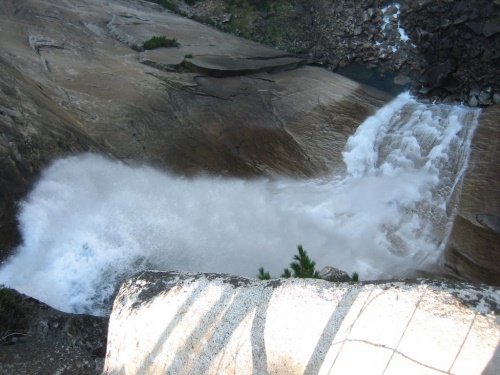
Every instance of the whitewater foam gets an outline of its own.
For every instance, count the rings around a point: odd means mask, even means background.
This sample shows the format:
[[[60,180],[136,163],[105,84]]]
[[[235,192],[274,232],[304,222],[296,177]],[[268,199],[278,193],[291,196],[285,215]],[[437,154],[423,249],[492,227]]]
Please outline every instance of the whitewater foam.
[[[398,3],[394,3],[381,8],[382,16],[382,21],[381,30],[382,34],[386,36],[390,42],[387,47],[393,52],[395,52],[404,44],[416,48],[416,45],[410,42],[410,39],[406,33],[406,31],[401,26],[400,20],[401,10],[401,5]],[[395,25],[399,35],[395,38],[390,36],[389,25]],[[382,45],[379,40],[376,44],[378,46]],[[385,48],[381,48],[381,52],[385,52]]]
[[[183,178],[147,166],[133,167],[92,154],[76,156],[56,161],[44,171],[40,180],[21,206],[19,218],[23,239],[14,256],[0,269],[0,283],[4,283],[64,311],[81,313],[106,314],[117,285],[129,275],[146,268],[208,272],[222,272],[254,277],[261,265],[277,277],[290,262],[298,244],[302,244],[320,268],[329,265],[360,274],[362,279],[406,276],[411,269],[424,269],[437,265],[454,216],[454,203],[467,162],[470,141],[480,111],[457,106],[425,105],[417,103],[406,94],[400,96],[365,121],[349,139],[344,154],[348,173],[344,176],[331,176],[313,180],[271,179],[252,180],[201,177]]]

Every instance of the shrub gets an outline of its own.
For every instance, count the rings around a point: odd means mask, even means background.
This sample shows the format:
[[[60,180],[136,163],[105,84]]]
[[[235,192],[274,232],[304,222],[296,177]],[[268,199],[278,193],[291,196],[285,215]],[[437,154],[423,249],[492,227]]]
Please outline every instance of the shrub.
[[[162,47],[175,47],[179,46],[179,44],[176,39],[171,39],[164,36],[153,36],[153,37],[143,43],[143,48],[146,50],[150,50]]]
[[[308,256],[306,250],[303,249],[302,245],[298,245],[298,255],[294,255],[294,259],[297,262],[293,262],[289,265],[293,272],[293,277],[300,278],[320,278],[319,273],[315,268],[316,263]],[[285,268],[285,273],[287,270]]]
[[[4,285],[0,285],[0,342],[7,345],[13,337],[26,334],[29,324],[26,313],[22,307],[22,298],[16,295],[14,291],[5,287]]]
[[[11,309],[15,306],[15,297],[12,291],[4,286],[5,285],[0,285],[0,312]]]
[[[194,57],[193,56],[192,54],[187,54],[183,57],[188,58],[190,59]]]
[[[287,268],[286,267],[280,277],[285,278],[291,278],[292,276],[290,270]]]
[[[270,275],[269,272],[266,272],[263,267],[260,267],[258,271],[259,271],[258,275],[257,276],[259,280],[268,280],[270,279]]]
[[[184,60],[177,66],[176,71],[179,73],[190,73],[194,72],[194,66],[190,61]]]
[[[286,278],[294,277],[299,278],[320,278],[319,273],[315,268],[316,263],[310,259],[306,252],[303,248],[302,245],[298,245],[298,255],[293,256],[295,261],[290,264],[291,272],[289,268],[285,268],[281,276],[279,277]],[[269,272],[265,272],[263,266],[259,270],[259,274],[257,275],[260,280],[267,280],[271,278]]]
[[[319,272],[315,269],[316,263],[308,256],[307,251],[303,249],[302,245],[298,245],[298,254],[293,257],[295,261],[290,264],[290,268],[285,268],[283,272],[280,276],[282,278],[289,278],[293,277],[298,278],[321,278]],[[257,276],[260,280],[268,280],[271,278],[269,272],[265,272],[263,267],[259,267],[259,272]],[[359,274],[355,271],[351,276],[351,280],[354,282],[359,282]]]

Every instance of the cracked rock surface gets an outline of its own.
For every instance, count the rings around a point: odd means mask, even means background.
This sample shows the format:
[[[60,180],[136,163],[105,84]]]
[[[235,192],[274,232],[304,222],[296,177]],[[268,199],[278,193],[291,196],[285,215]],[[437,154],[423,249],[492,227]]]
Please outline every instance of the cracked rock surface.
[[[129,279],[122,287],[115,301],[110,323],[104,374],[166,373],[243,374],[261,373],[278,374],[356,373],[385,374],[418,373],[435,374],[497,374],[500,369],[500,322],[499,318],[500,294],[498,288],[481,285],[426,280],[388,281],[373,283],[338,283],[309,279],[279,279],[260,281],[226,275],[146,271]]]

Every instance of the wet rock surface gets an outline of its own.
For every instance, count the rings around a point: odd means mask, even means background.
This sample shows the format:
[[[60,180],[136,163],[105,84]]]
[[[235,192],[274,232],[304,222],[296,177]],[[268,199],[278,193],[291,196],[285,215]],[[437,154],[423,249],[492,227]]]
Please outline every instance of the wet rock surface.
[[[22,323],[11,327],[7,321],[2,321],[1,327],[9,329],[1,332],[0,351],[0,374],[37,374],[94,375],[102,372],[105,354],[108,323],[108,318],[83,315],[75,315],[63,313],[48,306],[32,298],[10,290],[15,299],[15,317],[9,317],[3,308],[1,312],[2,319],[11,318],[18,320],[22,314]]]
[[[390,96],[316,67],[302,66],[305,60],[279,50],[235,37],[169,12],[159,5],[144,1],[27,1],[8,1],[0,3],[2,37],[0,41],[0,123],[2,130],[0,137],[0,244],[1,259],[20,241],[15,216],[18,203],[36,180],[41,170],[56,158],[88,151],[102,153],[130,164],[145,163],[183,175],[202,173],[245,177],[283,175],[298,177],[318,176],[339,163],[344,142],[361,121],[389,100]],[[178,47],[144,51],[139,46],[154,35],[165,35],[178,41]]]
[[[500,203],[498,195],[500,188],[500,127],[498,126],[500,117],[500,106],[493,106],[483,110],[480,119],[480,124],[474,136],[468,170],[463,182],[460,205],[445,255],[446,264],[455,274],[464,276],[475,281],[479,280],[500,286],[500,271],[497,266],[500,262]]]
[[[15,217],[20,199],[25,196],[43,168],[56,158],[88,151],[100,152],[130,164],[145,163],[187,176],[202,173],[246,177],[283,175],[302,178],[320,176],[343,166],[341,153],[348,137],[364,119],[389,100],[390,96],[314,66],[303,66],[305,59],[328,65],[327,61],[314,55],[313,48],[297,56],[223,33],[167,11],[159,5],[145,1],[86,1],[83,7],[71,1],[4,1],[0,6],[3,36],[0,42],[0,123],[2,127],[0,138],[0,231],[2,259],[20,240]],[[409,85],[414,79],[412,72],[422,57],[401,52],[431,40],[429,34],[460,27],[475,27],[477,38],[486,38],[495,52],[498,34],[484,35],[483,30],[488,14],[474,11],[480,6],[448,9],[449,2],[432,1],[389,7],[368,1],[355,4],[341,2],[328,10],[322,1],[311,7],[305,2],[294,10],[296,25],[302,25],[301,17],[314,17],[310,27],[302,27],[305,35],[323,24],[325,39],[320,51],[341,51],[334,56],[344,56],[342,50],[330,50],[329,43],[358,50],[358,38],[369,37],[361,45],[361,51],[392,51],[396,41],[401,44],[386,63],[397,62],[401,69],[394,77],[396,84]],[[449,70],[459,71],[464,63],[457,56],[444,54],[428,56],[434,67],[419,70],[429,79],[450,91],[446,101],[453,102],[455,93],[461,92],[463,80],[449,77]],[[475,79],[466,96],[470,105],[499,102],[500,94],[494,85],[485,86]],[[404,39],[399,31],[382,46],[374,38],[385,37],[384,31],[406,23],[412,16],[421,21],[418,41]],[[178,40],[179,47],[145,51],[139,45],[158,33]],[[376,31],[345,30],[336,36],[337,25],[325,26],[326,16],[343,22],[378,25]],[[449,11],[454,18],[432,26],[416,16]],[[495,227],[487,217],[497,213],[481,210],[474,213],[485,228]],[[476,69],[489,68],[481,58],[466,74],[476,74]],[[354,78],[370,71],[360,59],[361,70],[354,70]],[[484,75],[484,82],[494,78],[495,66]],[[432,96],[434,88],[423,86],[418,90]],[[380,55],[374,71],[382,74]],[[346,44],[336,37],[350,37],[353,43]],[[492,208],[496,198],[487,199]],[[481,44],[474,36],[471,43]],[[473,21],[482,26],[466,25]],[[494,161],[487,168],[495,170]]]
[[[400,9],[389,8],[392,16],[399,11],[400,22],[411,39],[392,52],[393,40],[398,40],[397,19],[385,23],[380,2],[341,3],[327,9],[327,2],[300,2],[293,9],[293,19],[308,39],[295,38],[290,45],[298,55],[235,38],[171,13],[157,5],[145,1],[7,0],[0,3],[0,171],[0,260],[20,241],[15,217],[19,203],[47,165],[54,159],[87,151],[102,153],[130,164],[147,163],[186,176],[202,173],[244,177],[285,175],[298,178],[319,176],[341,166],[341,152],[347,140],[361,121],[389,100],[390,96],[317,67],[302,65],[310,61],[334,69],[360,64],[368,78],[394,77],[394,90],[412,86],[423,96],[452,102],[461,99],[473,107],[500,103],[498,84],[498,31],[490,16],[499,9],[484,1],[472,6],[460,2],[426,1],[402,3]],[[102,365],[106,320],[60,313],[23,296],[30,313],[30,324],[22,334],[8,336],[0,350],[0,373],[50,373],[75,374],[98,373]],[[483,190],[495,197],[497,193],[496,155],[486,163],[478,150],[494,155],[498,112],[488,109],[483,116],[487,130],[479,136],[473,170],[484,170],[465,182],[464,205],[460,210],[447,258],[457,274],[471,273],[471,279],[498,283],[498,250],[492,250],[487,241],[499,244],[497,198],[484,199]],[[143,52],[139,44],[159,33],[178,39],[180,47]],[[452,18],[438,23],[425,23],[455,4],[460,4]],[[254,283],[233,277],[224,283],[235,286]],[[474,293],[468,305],[482,306],[483,298]],[[473,237],[475,242],[470,245],[475,254],[459,246]],[[344,29],[327,24],[329,19],[342,20]],[[264,286],[272,290],[283,283],[275,279]],[[420,29],[410,35],[411,28],[418,23]],[[499,369],[494,360],[486,368]],[[227,23],[233,16],[225,14],[223,20]],[[384,36],[383,30],[389,32],[393,39]]]

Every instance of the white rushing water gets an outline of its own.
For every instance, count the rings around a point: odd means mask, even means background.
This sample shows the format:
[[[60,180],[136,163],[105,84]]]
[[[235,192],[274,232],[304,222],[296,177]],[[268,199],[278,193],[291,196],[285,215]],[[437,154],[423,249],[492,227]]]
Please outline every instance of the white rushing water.
[[[0,282],[8,285],[64,311],[106,314],[110,308],[109,301],[118,283],[128,276],[145,268],[192,271],[222,272],[254,277],[261,265],[277,277],[290,262],[298,244],[302,244],[320,268],[328,264],[350,272],[357,271],[363,279],[404,276],[414,269],[424,270],[437,265],[455,213],[452,201],[466,166],[470,140],[480,112],[465,107],[419,104],[406,95],[401,95],[361,125],[347,143],[344,154],[348,175],[303,181],[287,179],[250,181],[224,178],[181,178],[146,166],[133,168],[119,162],[88,154],[56,161],[45,171],[31,193],[22,204],[19,217],[23,240],[13,257],[0,269]]]
[[[400,20],[401,10],[401,5],[398,3],[393,3],[382,8],[381,11],[383,16],[382,19],[381,32],[388,40],[387,48],[389,48],[392,52],[396,52],[400,48],[402,44],[408,45],[414,48],[417,46],[412,43],[410,43],[410,39],[406,33],[406,31],[401,26]],[[394,26],[398,33],[397,38],[391,37],[391,32]],[[383,53],[387,50],[385,48],[381,47],[382,43],[381,41],[377,41],[376,44]]]

